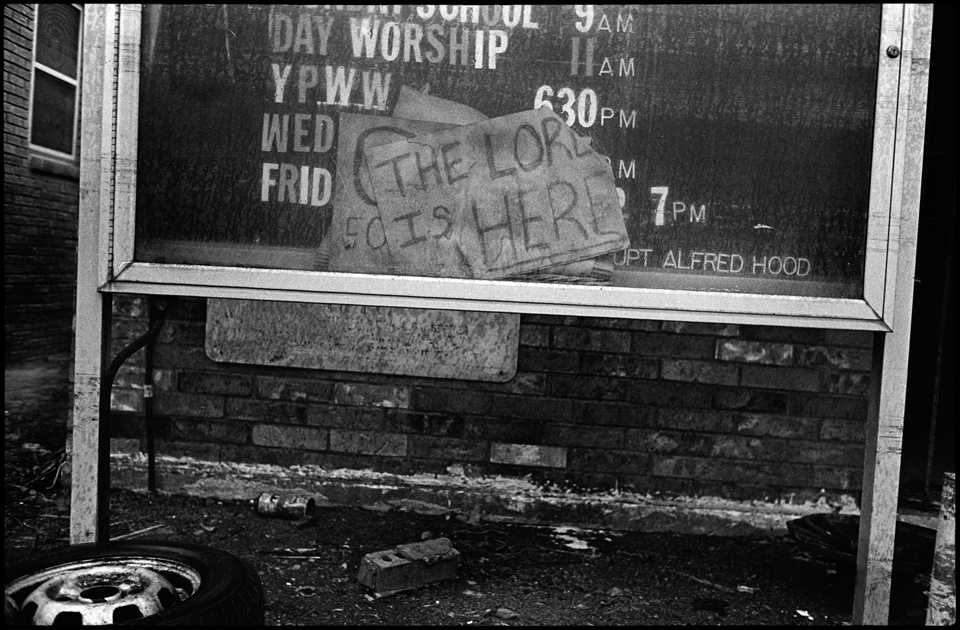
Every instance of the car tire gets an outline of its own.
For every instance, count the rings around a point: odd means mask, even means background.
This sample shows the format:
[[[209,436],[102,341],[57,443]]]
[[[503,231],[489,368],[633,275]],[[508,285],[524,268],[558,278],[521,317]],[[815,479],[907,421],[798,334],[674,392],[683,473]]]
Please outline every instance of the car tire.
[[[42,625],[67,623],[177,626],[264,625],[264,599],[260,578],[250,566],[235,556],[214,548],[188,543],[163,541],[73,545],[45,552],[5,565],[5,625]]]

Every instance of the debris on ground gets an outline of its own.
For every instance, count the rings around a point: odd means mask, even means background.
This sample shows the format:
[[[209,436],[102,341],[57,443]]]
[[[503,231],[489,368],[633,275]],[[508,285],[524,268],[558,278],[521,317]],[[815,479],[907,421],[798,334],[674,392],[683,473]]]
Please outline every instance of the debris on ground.
[[[460,560],[460,555],[447,538],[436,538],[417,543],[399,545],[394,548],[368,554],[362,558],[358,576],[358,581],[381,597],[408,590],[414,589],[427,584],[457,577]]]

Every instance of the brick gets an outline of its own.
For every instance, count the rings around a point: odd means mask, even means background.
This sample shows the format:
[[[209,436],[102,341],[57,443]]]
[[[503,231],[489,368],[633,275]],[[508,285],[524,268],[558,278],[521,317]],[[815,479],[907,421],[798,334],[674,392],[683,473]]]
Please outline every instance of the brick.
[[[481,390],[495,392],[521,394],[526,394],[541,395],[545,393],[547,388],[547,375],[543,373],[522,372],[518,372],[511,380],[501,383],[477,382],[472,382],[471,387]]]
[[[406,434],[376,432],[354,431],[343,429],[330,429],[330,451],[353,453],[380,456],[406,456],[408,451],[408,439]]]
[[[408,438],[408,450],[407,455],[411,457],[444,461],[449,463],[486,461],[488,457],[488,442],[450,438],[444,438],[416,435],[410,434]]]
[[[227,400],[226,409],[226,415],[232,419],[251,420],[266,422],[274,422],[292,424],[306,424],[308,417],[307,406],[303,404],[274,401],[263,401],[231,398]]]
[[[690,457],[654,456],[651,471],[654,476],[701,480],[712,480],[735,483],[744,482],[756,485],[773,485],[782,484],[792,479],[802,478],[810,473],[810,468],[806,466],[790,466],[766,462],[746,461],[730,459]]]
[[[645,475],[650,469],[650,455],[643,453],[602,449],[570,448],[568,452],[568,468],[574,470],[580,470],[598,473],[611,473],[637,475]]]
[[[142,390],[130,388],[120,388],[114,387],[111,391],[111,411],[141,412],[144,410],[144,406]]]
[[[560,349],[587,350],[614,353],[626,353],[630,351],[631,341],[631,335],[630,331],[568,327],[562,327],[554,329],[553,340],[553,347]]]
[[[668,380],[674,380],[709,384],[736,385],[738,377],[738,367],[707,361],[677,360],[666,360],[662,361],[661,378]]]
[[[764,367],[749,365],[744,365],[741,369],[741,386],[799,391],[809,391],[814,392],[819,390],[819,376],[816,370],[801,368],[775,367]]]
[[[635,355],[617,354],[583,353],[582,360],[581,374],[600,376],[610,376],[615,377],[653,379],[657,377],[659,368],[657,359],[641,357]]]
[[[540,420],[570,421],[572,415],[572,402],[568,400],[555,398],[537,398],[525,396],[515,396],[503,395],[493,397],[491,402],[490,413],[496,416],[516,417],[525,419]]]
[[[731,433],[735,425],[735,414],[730,412],[681,409],[661,409],[658,415],[657,425],[662,428],[719,433]]]
[[[735,430],[738,434],[745,435],[801,439],[816,439],[819,428],[819,421],[815,419],[789,416],[743,413],[735,420]]]
[[[347,407],[332,405],[311,404],[306,407],[306,425],[333,428],[346,428],[358,430],[382,430],[384,426],[384,411],[389,413],[396,410],[384,410],[376,408]]]
[[[625,443],[632,448],[646,453],[661,454],[703,455],[709,454],[715,440],[713,437],[691,432],[636,430],[627,436]]]
[[[543,440],[544,426],[543,421],[537,421],[482,417],[471,417],[465,421],[461,434],[448,433],[446,437],[461,437],[466,439],[483,440],[495,440],[534,444],[539,443]],[[430,433],[437,436],[437,433]]]
[[[246,396],[251,393],[253,380],[250,376],[232,374],[224,372],[202,372],[184,371],[179,374],[178,382],[179,390],[183,392],[232,395],[237,396]]]
[[[409,388],[386,385],[359,383],[336,383],[334,391],[334,402],[339,405],[349,405],[406,408],[410,408],[410,393]]]
[[[723,324],[696,322],[678,322],[664,321],[662,327],[663,331],[673,333],[681,333],[699,335],[730,336],[738,336],[740,329],[739,325],[733,324]]]
[[[548,347],[550,344],[550,326],[529,324],[520,326],[519,339],[519,346]]]
[[[712,407],[712,389],[706,386],[676,382],[654,381],[635,381],[627,388],[627,400],[632,403],[659,407],[680,408],[707,408]]]
[[[841,348],[825,346],[803,346],[797,349],[796,365],[807,366],[824,366],[847,370],[870,371],[872,362],[872,350],[856,348]]]
[[[813,473],[809,479],[797,480],[797,485],[801,485],[840,490],[848,492],[856,492],[861,489],[862,481],[862,468],[823,467],[819,466],[814,468]]]
[[[214,418],[223,417],[225,404],[223,396],[159,391],[154,396],[154,410],[158,415],[199,417]]]
[[[586,447],[584,448],[602,448],[621,449],[625,447],[626,429],[611,427],[605,427],[601,429],[588,429],[582,426],[550,424],[544,427],[543,440],[544,444]]]
[[[821,381],[820,390],[826,392],[830,393],[861,396],[867,396],[870,386],[870,375],[865,373],[831,372],[821,373]]]
[[[716,358],[723,361],[779,365],[789,365],[793,362],[794,349],[793,345],[768,342],[749,341],[740,339],[726,339],[717,342],[717,349]]]
[[[832,440],[859,443],[863,443],[865,439],[865,424],[861,421],[851,421],[827,418],[823,420],[821,424],[820,435],[820,440]]]
[[[628,382],[619,379],[600,377],[555,375],[548,375],[548,391],[552,396],[570,398],[585,398],[595,400],[624,400]]]
[[[170,320],[168,319],[164,324],[157,338],[157,343],[170,343],[174,342],[186,345],[202,345],[205,343],[206,331],[205,323]]]
[[[824,331],[824,337],[823,341],[826,345],[835,346],[849,346],[872,349],[873,345],[873,333],[867,331],[847,330],[831,329]]]
[[[542,467],[565,468],[567,459],[567,449],[563,447],[521,444],[492,443],[490,451],[490,462],[523,466],[537,466]]]
[[[357,579],[363,585],[371,589],[379,596],[386,596],[397,592],[410,590],[439,581],[456,578],[461,556],[447,538],[438,538],[418,543],[402,545],[395,548],[368,554],[362,558]]]
[[[432,388],[415,388],[413,397],[415,409],[423,411],[437,411],[449,413],[460,413],[483,414],[489,412],[491,404],[492,394],[486,392],[478,391]]]
[[[648,427],[656,425],[657,411],[652,408],[613,402],[585,401],[574,402],[573,421],[578,424],[587,425],[638,427]]]
[[[714,393],[713,406],[719,409],[727,409],[757,412],[778,413],[786,413],[788,406],[789,398],[786,393],[752,390],[740,387],[733,389],[723,388],[718,390]]]
[[[248,444],[251,432],[249,424],[237,422],[210,422],[191,419],[174,418],[166,421],[165,438],[175,440],[209,442],[219,444],[223,443]]]
[[[635,332],[632,338],[631,353],[639,355],[671,358],[710,359],[714,358],[715,352],[715,338],[704,336],[680,335],[660,333],[653,333]]]
[[[567,372],[572,373],[578,371],[580,358],[578,353],[574,351],[545,349],[539,348],[519,347],[518,352],[518,370],[536,372]]]
[[[816,344],[823,343],[824,336],[824,330],[812,328],[761,326],[741,326],[741,336],[745,339],[761,341],[772,341],[776,342]]]
[[[321,451],[327,449],[328,441],[328,430],[301,426],[274,424],[255,424],[252,429],[252,443],[258,446],[275,447],[289,449],[300,449]]]
[[[384,427],[388,431],[407,433],[418,433],[428,435],[459,438],[464,436],[466,422],[462,416],[450,414],[421,413],[406,410],[390,409],[384,414]]]
[[[258,376],[257,381],[257,397],[276,400],[321,402],[332,402],[334,398],[334,384],[329,382],[295,379]]]
[[[867,400],[863,398],[858,398],[838,396],[795,394],[791,396],[790,411],[795,415],[865,421],[867,412]]]

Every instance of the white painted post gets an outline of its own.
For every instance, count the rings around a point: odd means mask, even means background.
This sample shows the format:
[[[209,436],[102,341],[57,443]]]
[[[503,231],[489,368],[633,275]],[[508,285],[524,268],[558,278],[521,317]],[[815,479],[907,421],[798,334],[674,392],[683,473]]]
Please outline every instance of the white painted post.
[[[940,514],[935,547],[934,562],[931,578],[926,625],[941,626],[954,626],[956,621],[955,528],[955,473],[946,473],[943,486]]]
[[[102,473],[98,465],[98,451],[101,438],[99,430],[99,399],[104,350],[102,346],[104,299],[96,289],[106,280],[103,253],[106,244],[100,242],[101,222],[111,202],[109,191],[113,165],[110,159],[111,107],[103,106],[108,94],[112,94],[112,43],[116,8],[105,5],[86,5],[84,13],[84,31],[80,189],[78,225],[78,243],[74,397],[72,441],[70,540],[72,544],[95,541],[97,537],[98,501],[98,482]]]
[[[906,389],[915,266],[931,30],[932,26],[932,4],[904,6],[903,42],[899,51],[906,76],[899,93],[898,106],[905,122],[898,126],[891,203],[890,241],[891,257],[897,260],[895,286],[884,309],[892,310],[892,332],[878,333],[874,346],[873,388],[869,413],[863,482],[863,491],[853,618],[855,624],[884,625],[888,622]]]

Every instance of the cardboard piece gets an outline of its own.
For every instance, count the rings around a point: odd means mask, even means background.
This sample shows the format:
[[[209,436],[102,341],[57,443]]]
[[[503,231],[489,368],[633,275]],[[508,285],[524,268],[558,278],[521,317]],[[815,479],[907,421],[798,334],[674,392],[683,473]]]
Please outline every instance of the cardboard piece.
[[[495,279],[604,255],[627,247],[628,239],[610,166],[590,145],[589,139],[578,136],[552,111],[541,108],[377,146],[363,146],[380,213],[380,217],[390,254],[399,266],[429,276]]]

